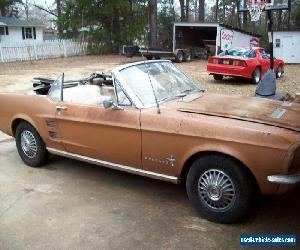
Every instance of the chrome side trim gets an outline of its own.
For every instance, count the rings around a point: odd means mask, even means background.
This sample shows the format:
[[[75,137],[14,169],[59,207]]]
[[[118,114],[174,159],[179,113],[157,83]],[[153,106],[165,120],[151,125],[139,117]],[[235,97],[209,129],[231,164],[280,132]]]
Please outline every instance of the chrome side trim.
[[[88,157],[79,155],[56,149],[47,147],[47,149],[50,153],[61,156],[73,159],[78,160],[97,165],[102,166],[109,168],[126,172],[151,178],[156,179],[162,180],[176,184],[180,182],[178,178],[174,176],[170,176],[140,169],[135,168],[110,162],[100,160],[93,158]]]
[[[292,175],[272,175],[267,177],[267,180],[270,182],[280,184],[291,184],[289,185],[300,183],[300,172],[298,172]]]

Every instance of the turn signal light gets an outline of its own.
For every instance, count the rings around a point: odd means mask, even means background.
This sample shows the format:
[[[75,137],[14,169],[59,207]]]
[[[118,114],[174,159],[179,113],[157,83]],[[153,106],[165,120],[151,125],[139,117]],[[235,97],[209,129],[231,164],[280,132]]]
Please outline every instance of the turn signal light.
[[[218,64],[218,59],[212,58],[214,57],[209,57],[208,62],[211,63]]]

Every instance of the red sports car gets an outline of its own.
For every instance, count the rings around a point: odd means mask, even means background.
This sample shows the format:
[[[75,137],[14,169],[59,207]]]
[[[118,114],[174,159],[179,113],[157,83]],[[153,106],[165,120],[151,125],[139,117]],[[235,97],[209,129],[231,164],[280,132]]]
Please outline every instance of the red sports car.
[[[226,51],[222,52],[217,56],[213,56],[209,57],[207,67],[207,72],[214,77],[215,80],[222,80],[224,76],[229,76],[240,77],[244,78],[251,79],[254,84],[257,84],[269,68],[270,66],[270,56],[266,53],[264,49],[259,47],[239,47],[237,48],[232,48]],[[280,78],[284,72],[284,63],[282,60],[274,58],[274,69],[277,78]]]

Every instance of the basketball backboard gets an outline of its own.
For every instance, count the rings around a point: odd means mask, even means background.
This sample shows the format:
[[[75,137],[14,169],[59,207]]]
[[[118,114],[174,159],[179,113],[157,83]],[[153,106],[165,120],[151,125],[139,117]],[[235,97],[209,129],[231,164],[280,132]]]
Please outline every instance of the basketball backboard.
[[[289,10],[291,6],[291,0],[267,0],[268,2],[267,7],[266,5],[265,10]],[[247,0],[242,0],[240,0],[239,3],[238,7],[238,11],[248,11],[247,4],[246,5]],[[256,2],[261,1],[259,0],[253,0]],[[250,0],[248,0],[248,1],[252,1]]]

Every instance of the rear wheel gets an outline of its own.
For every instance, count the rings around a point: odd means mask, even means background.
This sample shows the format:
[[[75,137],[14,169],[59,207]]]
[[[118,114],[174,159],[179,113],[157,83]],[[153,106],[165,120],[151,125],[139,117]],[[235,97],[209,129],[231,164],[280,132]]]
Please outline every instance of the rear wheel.
[[[280,64],[277,69],[276,72],[276,78],[281,78],[283,74],[283,72],[282,65]]]
[[[184,57],[184,55],[182,51],[178,51],[176,55],[175,60],[177,63],[181,63],[183,61]]]
[[[251,202],[253,191],[253,186],[247,173],[233,160],[224,156],[218,155],[208,155],[203,156],[193,163],[187,177],[186,186],[188,196],[193,205],[197,208],[201,215],[209,220],[221,223],[231,223],[241,218],[247,211]]]
[[[152,60],[153,56],[145,56],[147,60]]]
[[[188,62],[191,61],[191,53],[190,52],[186,52],[185,54],[184,52],[184,61]]]
[[[221,81],[223,79],[223,75],[215,74],[213,76],[216,81]]]
[[[258,67],[256,67],[252,74],[252,83],[254,84],[258,84],[261,78],[261,69]]]
[[[35,129],[29,123],[25,122],[21,122],[18,126],[16,130],[16,144],[18,152],[22,160],[28,165],[32,167],[38,167],[42,165],[47,157],[48,153],[47,152],[46,147],[43,141]]]

